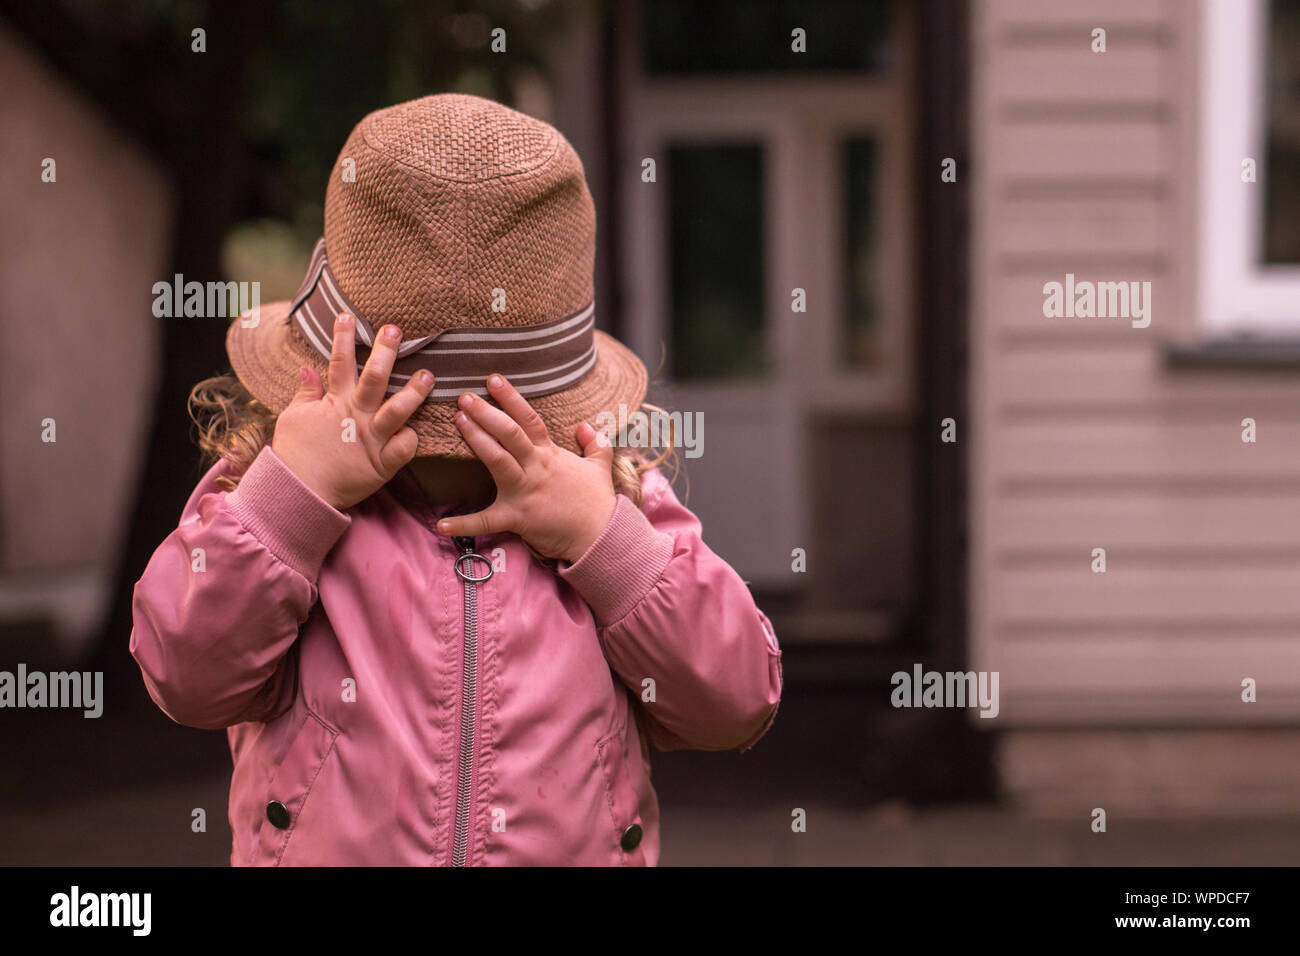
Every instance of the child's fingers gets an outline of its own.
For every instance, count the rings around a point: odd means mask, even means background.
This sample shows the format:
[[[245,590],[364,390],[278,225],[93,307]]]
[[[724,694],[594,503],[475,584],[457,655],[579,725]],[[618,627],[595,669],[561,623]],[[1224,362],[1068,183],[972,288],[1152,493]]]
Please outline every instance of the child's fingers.
[[[462,395],[458,403],[459,407],[504,447],[517,461],[520,465],[526,465],[533,454],[536,447],[520,425],[506,413],[474,395],[467,393]]]
[[[607,465],[612,465],[613,455],[613,449],[608,439],[603,432],[596,429],[586,421],[577,425],[576,436],[579,445],[582,449],[584,458],[600,461]]]
[[[401,341],[401,330],[396,326],[386,325],[377,334],[370,354],[360,375],[351,401],[358,410],[370,412],[377,410],[385,398],[391,372],[397,356],[397,348]]]
[[[465,515],[450,517],[439,520],[437,527],[439,532],[451,536],[474,536],[492,534],[513,530],[512,515],[504,505],[495,502],[485,510]]]
[[[464,412],[458,412],[455,417],[455,421],[467,443],[488,469],[499,488],[518,480],[523,474],[520,464],[498,441]]]
[[[372,419],[372,427],[375,434],[384,441],[393,436],[427,398],[434,382],[433,374],[426,370],[420,370],[413,374],[404,387],[382,404]]]
[[[299,386],[292,399],[290,404],[301,404],[307,402],[319,400],[323,395],[323,390],[321,380],[315,370],[307,366],[300,367]]]
[[[380,461],[384,474],[390,478],[399,470],[409,464],[415,457],[418,444],[418,435],[412,428],[406,427],[401,429],[389,439],[380,450]]]
[[[328,389],[330,394],[337,397],[342,397],[356,385],[355,331],[353,319],[348,313],[342,313],[336,319],[334,329],[328,375]]]
[[[542,418],[513,386],[501,374],[492,374],[487,381],[489,392],[501,407],[521,428],[534,445],[545,445],[550,443],[549,433]]]

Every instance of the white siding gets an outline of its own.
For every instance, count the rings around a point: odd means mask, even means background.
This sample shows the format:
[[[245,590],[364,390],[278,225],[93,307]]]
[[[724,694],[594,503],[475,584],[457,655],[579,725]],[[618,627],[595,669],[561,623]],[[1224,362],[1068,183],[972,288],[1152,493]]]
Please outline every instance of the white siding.
[[[1001,672],[1002,725],[1185,725],[1293,721],[1300,716],[1300,373],[1169,369],[1162,358],[1166,342],[1195,340],[1196,4],[1170,0],[1077,3],[979,0],[973,20],[972,451],[971,611],[974,667]],[[1151,280],[1154,314],[1150,328],[1135,328],[1125,319],[1050,319],[1042,317],[1043,285],[1069,273],[1093,281]],[[1248,416],[1260,423],[1258,444],[1242,443],[1240,421]],[[1092,28],[1107,29],[1108,53],[1089,53]],[[1242,678],[1259,681],[1259,703],[1240,702]],[[1107,574],[1089,570],[1094,547],[1107,549]]]

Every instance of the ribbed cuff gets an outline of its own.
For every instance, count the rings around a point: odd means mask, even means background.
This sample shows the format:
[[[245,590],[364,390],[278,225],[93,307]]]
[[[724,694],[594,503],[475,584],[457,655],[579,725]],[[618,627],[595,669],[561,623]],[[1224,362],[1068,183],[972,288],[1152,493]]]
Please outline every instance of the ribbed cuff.
[[[227,499],[230,510],[237,520],[278,558],[314,583],[326,556],[350,524],[350,517],[334,508],[303,483],[266,444],[256,457]]]
[[[559,570],[559,576],[576,589],[592,609],[598,626],[604,627],[617,622],[629,613],[657,584],[673,553],[673,537],[657,530],[629,498],[620,494],[610,519],[604,530],[577,562]]]

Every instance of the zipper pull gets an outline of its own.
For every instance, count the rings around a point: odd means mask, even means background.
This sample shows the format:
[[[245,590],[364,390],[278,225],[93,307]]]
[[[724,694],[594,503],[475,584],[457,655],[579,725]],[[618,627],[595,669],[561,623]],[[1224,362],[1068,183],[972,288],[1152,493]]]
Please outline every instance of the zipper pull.
[[[457,536],[452,539],[461,552],[455,562],[455,569],[458,576],[467,583],[481,583],[487,581],[493,576],[494,570],[490,561],[484,556],[476,552],[474,538],[470,536]],[[486,568],[486,574],[479,576],[474,575],[474,559],[481,560]]]

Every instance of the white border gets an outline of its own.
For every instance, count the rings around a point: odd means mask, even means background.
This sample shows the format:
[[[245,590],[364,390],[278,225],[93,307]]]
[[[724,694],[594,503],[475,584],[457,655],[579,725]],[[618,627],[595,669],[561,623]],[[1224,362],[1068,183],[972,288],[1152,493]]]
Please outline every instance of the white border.
[[[1213,333],[1300,333],[1300,266],[1260,266],[1265,166],[1263,151],[1265,32],[1266,0],[1202,0],[1202,82],[1200,141],[1200,193],[1202,217],[1199,239],[1199,291],[1201,328]],[[1241,182],[1241,163],[1246,156],[1256,159],[1258,183]]]

